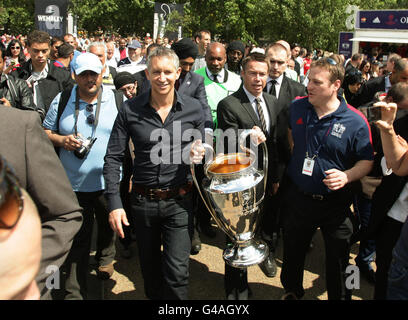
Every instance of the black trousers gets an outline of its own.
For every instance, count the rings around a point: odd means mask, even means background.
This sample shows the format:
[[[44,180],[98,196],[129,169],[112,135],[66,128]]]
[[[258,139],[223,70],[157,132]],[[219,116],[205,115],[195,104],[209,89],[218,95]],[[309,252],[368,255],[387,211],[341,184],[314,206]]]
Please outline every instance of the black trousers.
[[[236,268],[229,265],[225,262],[225,267],[224,286],[227,300],[248,300],[249,290],[247,275],[247,268]],[[226,235],[226,245],[228,246],[232,245],[232,240]]]
[[[157,300],[165,299],[172,300],[184,300],[188,298],[189,260],[193,227],[192,204],[192,193],[166,200],[155,201],[146,199],[143,195],[132,192],[131,197],[131,212],[135,226],[136,236],[142,273],[144,280],[145,295],[150,299]],[[163,245],[163,251],[161,251],[161,245]]]
[[[375,237],[376,253],[376,260],[375,260],[377,268],[376,273],[376,278],[374,296],[374,300],[386,300],[386,296],[388,284],[388,274],[389,268],[391,264],[392,258],[392,251],[398,240],[400,235],[403,224],[396,220],[387,216],[384,221],[380,226],[377,232]]]
[[[116,253],[115,246],[115,235],[109,224],[108,217],[109,213],[107,207],[107,202],[104,196],[104,190],[94,192],[75,192],[80,206],[83,207],[83,223],[79,231],[74,238],[73,244],[66,261],[67,277],[65,284],[66,295],[65,299],[83,300],[87,298],[87,277],[89,265],[89,255],[91,246],[93,225],[96,217],[98,230],[97,237],[97,250],[95,258],[99,263],[99,265],[108,265],[113,261]]]
[[[324,200],[315,200],[299,191],[294,184],[290,184],[285,193],[284,199],[283,240],[284,248],[281,281],[286,292],[294,292],[299,299],[304,295],[303,280],[305,256],[315,231],[319,226],[322,231],[325,245],[326,282],[329,300],[342,300],[351,299],[351,291],[346,288],[346,277],[345,270],[348,265],[350,245],[350,240],[353,230],[350,207],[351,199],[346,192],[338,192]]]
[[[277,239],[273,240],[273,233],[279,233],[278,212],[278,203],[280,203],[278,195],[272,197],[266,194],[261,215],[256,232],[258,237],[261,238],[267,242],[270,252],[274,253],[277,245]],[[249,289],[247,277],[247,268],[238,268],[232,267],[225,263],[225,267],[224,286],[227,299],[248,300]],[[231,239],[226,235],[226,245],[228,246],[232,244]]]

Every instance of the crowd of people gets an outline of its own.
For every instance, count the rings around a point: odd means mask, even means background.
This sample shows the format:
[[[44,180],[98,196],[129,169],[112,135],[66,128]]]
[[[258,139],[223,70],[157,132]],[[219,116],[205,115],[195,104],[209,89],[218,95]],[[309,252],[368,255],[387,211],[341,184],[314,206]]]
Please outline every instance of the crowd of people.
[[[378,60],[378,55],[355,54],[345,62],[344,56],[318,50],[311,51],[298,44],[280,40],[258,47],[238,40],[227,43],[214,40],[209,30],[200,30],[191,38],[171,40],[165,37],[89,37],[67,34],[60,38],[37,29],[26,36],[2,36],[0,47],[0,135],[0,299],[88,299],[87,278],[93,226],[97,224],[96,256],[98,277],[104,281],[113,275],[117,236],[125,259],[133,256],[130,247],[132,239],[136,241],[146,297],[153,300],[188,300],[189,258],[201,251],[201,234],[215,238],[217,230],[192,180],[189,163],[196,163],[198,181],[203,179],[204,142],[218,147],[216,152],[227,153],[217,131],[252,129],[252,140],[259,144],[266,141],[269,161],[266,192],[257,236],[268,244],[269,254],[259,265],[266,277],[277,277],[276,249],[280,242],[284,245],[281,277],[283,300],[295,300],[304,297],[303,276],[306,253],[313,247],[312,239],[317,229],[321,230],[325,245],[325,268],[328,299],[349,300],[353,291],[345,283],[351,245],[359,241],[359,253],[355,261],[362,275],[376,287],[373,299],[408,299],[407,154],[408,60],[393,52],[387,53],[387,61]],[[252,295],[246,269],[225,265],[224,287],[227,300],[246,300]],[[64,273],[61,289],[50,284],[50,265]],[[379,107],[383,118],[373,117]],[[235,240],[226,236],[226,246]],[[237,145],[236,134],[230,143]]]

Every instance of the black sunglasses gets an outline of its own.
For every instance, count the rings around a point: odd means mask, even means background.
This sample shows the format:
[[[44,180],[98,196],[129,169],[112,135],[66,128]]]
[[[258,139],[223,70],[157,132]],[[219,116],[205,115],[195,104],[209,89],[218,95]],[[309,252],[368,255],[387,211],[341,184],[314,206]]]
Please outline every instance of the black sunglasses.
[[[20,49],[20,47],[18,47],[12,46],[11,49]]]
[[[95,118],[93,114],[93,106],[92,104],[88,104],[86,107],[86,111],[91,113],[91,114],[87,116],[87,123],[91,125],[94,124],[95,120]]]
[[[3,228],[9,230],[15,227],[19,220],[22,214],[24,206],[24,199],[19,185],[18,180],[13,169],[9,166],[4,158],[0,156],[0,236]]]

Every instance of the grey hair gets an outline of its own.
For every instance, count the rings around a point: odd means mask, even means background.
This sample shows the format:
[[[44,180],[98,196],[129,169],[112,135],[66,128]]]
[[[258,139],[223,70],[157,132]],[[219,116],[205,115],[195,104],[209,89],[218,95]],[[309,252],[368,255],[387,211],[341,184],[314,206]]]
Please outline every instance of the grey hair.
[[[153,58],[158,57],[169,57],[172,61],[176,70],[179,68],[179,59],[175,52],[171,49],[165,47],[159,46],[161,47],[154,48],[150,53],[147,59],[147,68],[150,72],[151,70],[151,62]]]
[[[87,52],[90,52],[90,49],[93,47],[102,47],[104,48],[105,56],[107,53],[107,47],[105,43],[103,42],[92,42],[92,43],[88,45],[87,50]]]
[[[394,68],[393,72],[395,72],[399,73],[405,70],[408,66],[408,60],[406,58],[402,58],[397,60],[396,60],[394,64]]]

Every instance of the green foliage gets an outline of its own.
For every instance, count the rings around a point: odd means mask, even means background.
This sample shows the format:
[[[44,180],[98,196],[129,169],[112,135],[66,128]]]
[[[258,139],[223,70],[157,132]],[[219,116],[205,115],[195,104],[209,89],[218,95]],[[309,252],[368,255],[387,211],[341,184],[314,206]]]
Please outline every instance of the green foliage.
[[[151,31],[153,24],[154,2],[145,0],[71,0],[70,6],[70,10],[78,19],[78,28],[90,32],[101,30],[105,32],[116,33],[126,36],[135,34],[140,35]]]
[[[184,36],[191,36],[197,31],[203,29],[209,29],[213,36],[228,41],[239,39],[245,42],[254,42],[258,44],[284,39],[289,42],[297,42],[308,48],[321,48],[336,52],[339,32],[346,31],[345,23],[348,15],[346,9],[348,5],[357,5],[361,10],[388,9],[399,9],[408,8],[408,0],[227,0],[223,1],[215,0],[179,0],[170,2],[184,3],[184,18],[174,11],[169,20],[166,31],[176,31],[178,26],[182,24]],[[153,23],[154,1],[144,0],[71,0],[69,9],[77,19],[79,30],[85,30],[91,32],[101,31],[111,33],[117,33],[124,36],[131,35],[143,35],[148,32],[153,33]],[[0,0],[0,23],[7,32],[16,34],[29,32],[34,26],[34,0]]]
[[[31,31],[34,27],[34,0],[22,0],[18,1],[12,0],[4,0],[0,2],[0,23],[4,28],[6,32],[17,34],[25,34]]]

